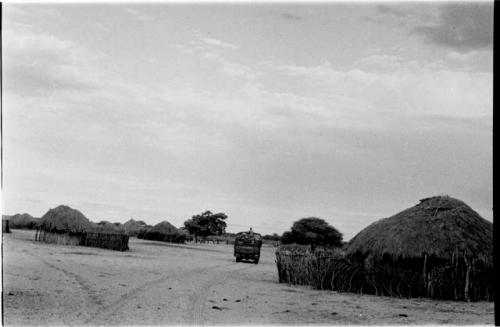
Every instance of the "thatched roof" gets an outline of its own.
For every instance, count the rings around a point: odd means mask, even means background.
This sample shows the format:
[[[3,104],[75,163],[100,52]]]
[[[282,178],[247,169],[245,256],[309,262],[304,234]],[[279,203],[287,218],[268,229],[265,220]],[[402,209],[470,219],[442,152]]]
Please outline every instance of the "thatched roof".
[[[41,219],[40,224],[40,228],[46,231],[53,232],[71,232],[75,233],[79,232],[83,232],[87,230],[91,227],[90,221],[79,211],[64,205],[61,205],[53,209],[50,209]]]
[[[450,258],[457,248],[463,251],[473,259],[478,259],[488,264],[492,264],[493,256],[493,225],[482,217],[462,201],[446,196],[437,196],[429,198],[422,199],[419,204],[388,218],[382,219],[368,226],[359,233],[348,243],[346,252],[348,256],[358,253],[373,259],[380,258],[385,254],[394,259],[401,258],[421,257],[423,253],[441,258]]]
[[[150,233],[159,233],[167,235],[177,235],[182,233],[178,230],[178,229],[168,222],[166,221],[162,221],[148,230],[147,232]]]
[[[152,226],[148,226],[144,221],[137,221],[133,219],[130,219],[122,225],[125,231],[129,234],[135,234],[142,230]]]

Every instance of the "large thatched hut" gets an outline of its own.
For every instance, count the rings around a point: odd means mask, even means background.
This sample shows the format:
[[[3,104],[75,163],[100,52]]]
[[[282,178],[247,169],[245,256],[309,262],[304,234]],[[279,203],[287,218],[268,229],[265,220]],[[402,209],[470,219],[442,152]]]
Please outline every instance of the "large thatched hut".
[[[128,249],[128,235],[114,231],[110,231],[91,222],[79,211],[66,206],[62,205],[50,210],[41,218],[35,239],[44,242],[71,245],[78,245],[105,248],[123,251]]]
[[[150,240],[154,240],[167,242],[178,243],[184,243],[186,235],[181,231],[168,222],[167,221],[163,221],[152,227],[140,234],[141,238]]]
[[[391,217],[379,220],[365,228],[348,243],[346,249],[346,257],[354,266],[349,282],[350,291],[386,295],[457,300],[492,300],[494,295],[493,290],[493,224],[486,220],[462,201],[446,196],[437,196],[420,200],[420,203]]]

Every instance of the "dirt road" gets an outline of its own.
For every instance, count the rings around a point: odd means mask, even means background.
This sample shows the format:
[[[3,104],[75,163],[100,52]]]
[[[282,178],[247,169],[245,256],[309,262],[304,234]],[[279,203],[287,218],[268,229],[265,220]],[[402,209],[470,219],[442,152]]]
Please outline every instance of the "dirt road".
[[[130,251],[122,252],[93,248],[53,245],[33,241],[35,232],[14,230],[12,234],[4,234],[3,239],[3,279],[4,321],[5,325],[179,325],[200,325],[229,324],[233,325],[322,324],[493,324],[493,302],[467,303],[435,301],[416,299],[412,300],[349,294],[313,290],[307,287],[288,286],[278,283],[273,248],[263,248],[260,264],[235,263],[230,245],[179,245],[134,239],[130,239]]]

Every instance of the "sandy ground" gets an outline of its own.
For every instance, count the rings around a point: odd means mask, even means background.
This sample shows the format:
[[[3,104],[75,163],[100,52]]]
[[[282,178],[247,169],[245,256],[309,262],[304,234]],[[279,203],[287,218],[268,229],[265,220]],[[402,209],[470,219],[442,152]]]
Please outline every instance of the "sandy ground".
[[[34,242],[34,231],[13,230],[12,234],[3,235],[3,312],[5,325],[153,325],[158,324],[193,325],[271,325],[286,324],[301,325],[310,324],[337,325],[358,324],[364,325],[451,324],[493,324],[494,308],[493,302],[466,303],[368,296],[314,290],[307,287],[291,286],[278,283],[273,248],[263,247],[260,264],[235,263],[230,245],[179,245],[134,239],[129,240],[130,251],[122,252],[93,248],[56,245]]]

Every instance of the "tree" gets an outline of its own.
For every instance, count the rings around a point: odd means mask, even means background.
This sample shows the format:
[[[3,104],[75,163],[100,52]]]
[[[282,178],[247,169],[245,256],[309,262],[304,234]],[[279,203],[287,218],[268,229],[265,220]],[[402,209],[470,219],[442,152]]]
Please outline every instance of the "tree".
[[[292,225],[291,230],[284,233],[281,238],[281,242],[284,244],[297,243],[297,244],[310,245],[314,248],[317,244],[323,246],[327,245],[339,247],[342,246],[342,234],[336,229],[321,218],[310,217],[308,218],[304,218],[297,221]]]
[[[206,211],[203,213],[198,215],[192,216],[192,218],[184,222],[186,230],[195,237],[195,242],[197,242],[199,236],[204,238],[210,235],[220,235],[225,232],[226,224],[225,219],[227,219],[227,215],[223,213],[218,213],[214,214],[210,211]]]

